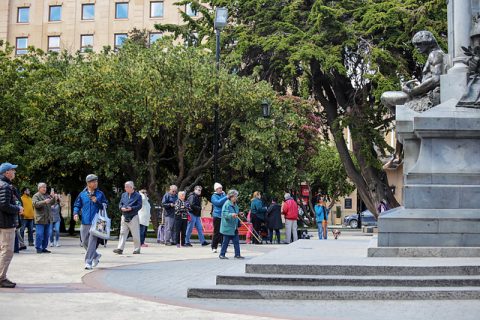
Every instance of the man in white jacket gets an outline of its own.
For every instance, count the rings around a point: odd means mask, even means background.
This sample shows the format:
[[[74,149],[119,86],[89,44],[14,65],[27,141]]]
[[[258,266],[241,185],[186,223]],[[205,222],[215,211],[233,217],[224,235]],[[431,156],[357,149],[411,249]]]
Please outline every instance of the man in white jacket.
[[[141,246],[144,247],[148,247],[148,246],[145,242],[148,227],[150,222],[151,214],[151,208],[148,197],[147,192],[145,189],[140,190],[140,192],[142,199],[142,207],[138,213],[140,226],[140,236]]]

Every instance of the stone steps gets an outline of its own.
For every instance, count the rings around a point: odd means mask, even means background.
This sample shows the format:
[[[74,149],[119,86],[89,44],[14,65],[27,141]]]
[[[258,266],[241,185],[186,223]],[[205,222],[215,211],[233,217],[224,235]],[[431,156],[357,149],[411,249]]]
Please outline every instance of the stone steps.
[[[276,286],[302,286],[319,287],[332,286],[371,287],[480,287],[480,276],[327,276],[283,275],[245,274],[226,274],[217,276],[216,281],[216,285],[255,286],[261,285]]]
[[[326,275],[355,276],[359,275],[366,276],[379,276],[383,275],[388,276],[461,276],[480,275],[480,266],[474,265],[433,266],[423,266],[401,265],[392,266],[386,265],[308,265],[286,264],[272,264],[246,263],[245,270],[247,274],[265,274],[288,275]]]
[[[421,288],[389,287],[376,288],[366,287],[353,287],[349,286],[331,287],[291,286],[285,289],[277,286],[244,286],[218,285],[214,286],[201,288],[189,288],[187,292],[187,298],[216,299],[264,299],[269,300],[276,299],[299,300],[476,300],[480,299],[480,288],[476,287],[448,288],[429,287]]]

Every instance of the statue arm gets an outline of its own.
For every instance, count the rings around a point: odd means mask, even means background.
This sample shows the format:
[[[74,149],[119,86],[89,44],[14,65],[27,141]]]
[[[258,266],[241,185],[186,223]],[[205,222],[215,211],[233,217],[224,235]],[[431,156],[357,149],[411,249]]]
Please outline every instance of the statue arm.
[[[421,83],[417,86],[412,88],[404,87],[403,91],[413,97],[422,95],[426,93],[435,89],[435,88],[440,86],[440,77],[443,72],[443,58],[444,54],[439,51],[437,52],[433,52],[429,55],[428,62],[429,75],[423,79]]]

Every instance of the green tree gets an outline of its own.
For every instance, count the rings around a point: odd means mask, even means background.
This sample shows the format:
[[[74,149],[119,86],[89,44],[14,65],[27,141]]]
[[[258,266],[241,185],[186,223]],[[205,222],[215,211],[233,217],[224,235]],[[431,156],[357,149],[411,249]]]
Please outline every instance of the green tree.
[[[317,113],[321,114],[332,135],[333,140],[349,178],[355,184],[361,197],[371,212],[375,212],[378,202],[385,198],[392,207],[399,206],[389,187],[386,174],[382,169],[376,149],[383,155],[390,151],[384,140],[385,132],[391,125],[391,118],[379,98],[382,92],[399,88],[399,79],[420,75],[423,58],[412,49],[411,38],[417,32],[424,29],[432,31],[444,47],[446,38],[446,3],[442,0],[421,0],[391,1],[365,0],[361,1],[345,0],[330,1],[318,0],[294,0],[288,1],[260,0],[220,0],[216,1],[201,1],[206,16],[195,23],[188,21],[188,28],[181,28],[165,25],[157,27],[162,30],[171,30],[187,38],[189,31],[210,30],[210,35],[203,45],[213,48],[212,13],[205,8],[217,6],[228,6],[231,17],[231,24],[224,32],[224,52],[229,52],[225,59],[228,66],[239,74],[253,76],[257,79],[268,81],[276,91],[282,94],[290,93],[300,97],[314,99],[317,103]],[[352,134],[353,153],[349,152],[343,135],[347,126]]]

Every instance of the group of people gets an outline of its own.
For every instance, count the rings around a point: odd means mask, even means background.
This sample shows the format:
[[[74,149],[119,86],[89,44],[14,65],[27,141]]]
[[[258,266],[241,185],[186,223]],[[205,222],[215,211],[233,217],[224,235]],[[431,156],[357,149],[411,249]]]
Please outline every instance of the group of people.
[[[23,188],[21,197],[17,189],[13,184],[16,174],[17,165],[9,163],[2,163],[0,166],[0,287],[7,288],[13,288],[17,285],[6,277],[8,269],[14,253],[27,248],[24,238],[25,228],[28,232],[28,246],[35,246],[36,252],[39,254],[51,253],[47,246],[60,246],[59,239],[60,219],[60,195],[56,194],[52,187],[49,193],[47,191],[47,185],[44,183],[38,183],[38,192],[31,197],[29,188]],[[33,236],[34,230],[35,225],[35,242]]]
[[[16,284],[7,279],[6,275],[15,247],[15,239],[19,240],[19,249],[26,247],[23,241],[24,230],[28,228],[28,245],[35,245],[37,253],[50,253],[47,245],[59,246],[60,206],[60,197],[52,187],[48,193],[46,183],[38,183],[38,192],[31,198],[29,188],[23,189],[21,197],[12,183],[15,177],[17,165],[3,162],[0,166],[0,286],[13,288]],[[173,184],[162,198],[165,227],[165,244],[188,247],[192,246],[190,239],[194,228],[196,228],[201,245],[206,246],[211,244],[205,240],[201,221],[202,203],[202,186],[196,186],[188,196],[185,191],[178,192],[178,188]],[[234,259],[241,259],[238,228],[245,217],[239,210],[238,201],[239,192],[233,189],[225,193],[220,183],[214,183],[214,192],[210,199],[212,204],[213,232],[211,247],[212,252],[216,253],[221,244],[219,259],[226,259],[227,246],[232,242],[234,247]],[[259,192],[254,192],[251,202],[249,217],[256,235],[263,234],[267,229],[269,242],[280,243],[280,231],[283,227],[282,214],[285,222],[285,243],[298,240],[297,229],[297,221],[299,217],[299,206],[289,193],[284,194],[284,202],[280,205],[275,197],[269,206],[264,206]],[[114,252],[123,255],[128,234],[132,234],[134,250],[132,254],[140,254],[141,248],[148,246],[145,242],[146,233],[150,222],[150,207],[146,190],[136,191],[133,181],[127,181],[124,186],[125,190],[121,197],[118,209],[122,212],[118,245]],[[80,235],[82,245],[85,249],[85,269],[89,270],[99,265],[101,254],[97,251],[100,241],[96,236],[90,233],[92,222],[99,211],[106,208],[108,202],[105,195],[98,187],[98,177],[90,173],[86,178],[86,186],[79,194],[74,203],[73,218],[76,222],[81,220]],[[320,239],[327,239],[328,210],[321,198],[315,207]],[[33,237],[33,225],[35,225],[35,244]],[[258,243],[258,237],[254,237],[253,243]]]

